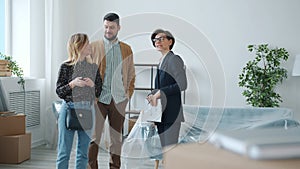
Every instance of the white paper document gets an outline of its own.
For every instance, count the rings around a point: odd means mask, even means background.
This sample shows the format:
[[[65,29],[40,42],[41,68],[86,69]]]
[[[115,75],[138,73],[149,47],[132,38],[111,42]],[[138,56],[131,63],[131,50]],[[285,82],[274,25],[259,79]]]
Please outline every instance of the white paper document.
[[[161,122],[162,110],[161,99],[158,99],[157,102],[157,106],[151,106],[151,104],[146,103],[147,105],[145,109],[141,111],[141,121],[144,122]]]

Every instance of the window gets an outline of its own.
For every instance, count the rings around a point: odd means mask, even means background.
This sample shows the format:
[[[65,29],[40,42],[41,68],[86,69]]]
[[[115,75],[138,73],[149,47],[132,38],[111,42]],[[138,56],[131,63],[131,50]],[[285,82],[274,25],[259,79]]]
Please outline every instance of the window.
[[[0,0],[0,51],[6,55],[11,55],[13,58],[23,70],[25,76],[29,76],[30,64],[30,43],[29,39],[30,35],[29,28],[29,0]]]
[[[5,53],[5,50],[4,52],[5,48],[5,0],[0,0],[0,51],[1,53]]]

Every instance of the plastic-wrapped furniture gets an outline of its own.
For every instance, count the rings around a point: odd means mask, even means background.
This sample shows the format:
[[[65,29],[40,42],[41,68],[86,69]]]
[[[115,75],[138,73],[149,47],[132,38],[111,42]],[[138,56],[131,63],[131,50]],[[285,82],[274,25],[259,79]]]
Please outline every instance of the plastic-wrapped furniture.
[[[207,137],[216,130],[232,130],[245,129],[262,128],[281,127],[285,128],[292,127],[296,127],[300,125],[298,121],[293,118],[293,113],[291,109],[283,108],[269,108],[247,107],[238,107],[216,108],[204,107],[200,106],[188,105],[184,105],[184,109],[185,121],[182,125],[180,137],[180,143],[195,142],[203,142],[207,140]]]
[[[182,125],[179,138],[179,143],[205,142],[212,133],[217,130],[231,130],[261,128],[265,128],[280,127],[284,128],[295,127],[299,127],[300,123],[293,118],[293,113],[290,109],[282,108],[254,108],[250,107],[246,108],[233,107],[223,108],[214,108],[190,105],[184,105],[183,109],[184,111],[185,121]],[[128,136],[124,141],[123,145],[122,154],[124,161],[122,164],[125,168],[132,169],[141,167],[146,159],[151,159],[160,160],[162,157],[162,152],[158,135],[155,127],[149,122],[142,122],[138,119]],[[130,161],[133,160],[141,165],[134,166],[130,166]]]
[[[57,147],[58,130],[57,125],[57,120],[62,101],[58,100],[59,101],[53,101],[51,107],[50,109],[49,107],[49,111],[53,112],[51,113],[47,113],[47,119],[45,123],[46,127],[45,139],[48,147],[52,149],[56,149]]]

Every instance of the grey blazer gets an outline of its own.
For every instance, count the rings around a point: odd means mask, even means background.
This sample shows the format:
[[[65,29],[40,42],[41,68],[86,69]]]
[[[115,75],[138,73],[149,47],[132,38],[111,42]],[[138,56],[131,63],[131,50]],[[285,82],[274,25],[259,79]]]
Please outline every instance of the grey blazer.
[[[161,101],[163,110],[162,119],[161,123],[166,123],[183,122],[184,120],[182,108],[181,91],[186,90],[187,86],[187,81],[186,74],[183,61],[180,56],[176,55],[171,51],[170,51],[163,60],[155,78],[155,90],[150,93],[155,94],[159,89],[161,93]]]

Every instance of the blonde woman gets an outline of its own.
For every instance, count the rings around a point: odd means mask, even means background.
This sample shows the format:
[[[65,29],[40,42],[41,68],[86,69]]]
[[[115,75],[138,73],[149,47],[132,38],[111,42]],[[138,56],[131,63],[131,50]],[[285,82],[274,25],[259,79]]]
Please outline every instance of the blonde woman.
[[[89,130],[67,130],[65,121],[67,112],[70,107],[74,107],[84,109],[89,109],[95,114],[94,99],[100,96],[102,86],[102,82],[97,64],[92,64],[91,52],[91,48],[87,34],[78,33],[71,36],[68,43],[68,58],[60,67],[58,78],[56,84],[56,93],[63,101],[59,114],[58,121],[58,129],[59,133],[58,138],[58,150],[56,168],[59,169],[68,169],[70,156],[75,132],[77,132],[78,137],[76,151],[76,156],[75,169],[84,169],[87,167],[88,159],[87,155],[91,131]]]

